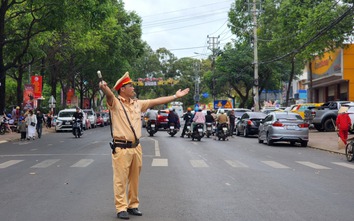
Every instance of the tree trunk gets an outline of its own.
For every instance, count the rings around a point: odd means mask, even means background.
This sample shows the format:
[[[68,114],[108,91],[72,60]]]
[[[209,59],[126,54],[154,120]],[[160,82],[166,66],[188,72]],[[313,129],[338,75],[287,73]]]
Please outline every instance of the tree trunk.
[[[17,105],[19,106],[23,106],[20,104],[23,104],[23,91],[22,87],[23,83],[24,67],[23,65],[19,65],[18,72],[18,78],[16,79],[17,81],[17,90],[16,88],[17,94]]]
[[[309,61],[309,80],[310,78],[309,87],[309,91],[308,89],[309,95],[308,95],[309,97],[309,101],[307,102],[312,103],[313,101],[313,85],[312,70],[312,63],[313,62]]]
[[[295,66],[295,57],[293,57],[291,61],[291,72],[290,76],[287,90],[286,101],[285,105],[288,106],[289,106],[289,99],[291,87],[292,81],[294,76]]]

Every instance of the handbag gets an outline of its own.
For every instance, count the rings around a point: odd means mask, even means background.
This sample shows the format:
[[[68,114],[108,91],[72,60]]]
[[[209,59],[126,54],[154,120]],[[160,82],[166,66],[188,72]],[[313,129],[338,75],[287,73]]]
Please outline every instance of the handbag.
[[[35,126],[36,124],[33,122],[30,123],[31,126]]]

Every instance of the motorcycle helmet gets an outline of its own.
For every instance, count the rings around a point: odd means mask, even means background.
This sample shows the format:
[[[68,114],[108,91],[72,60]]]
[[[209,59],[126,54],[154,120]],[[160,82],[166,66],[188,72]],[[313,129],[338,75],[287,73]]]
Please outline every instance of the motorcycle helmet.
[[[191,111],[192,110],[189,106],[187,109],[187,111]]]
[[[224,112],[223,108],[222,110],[221,108],[220,113],[223,114]]]

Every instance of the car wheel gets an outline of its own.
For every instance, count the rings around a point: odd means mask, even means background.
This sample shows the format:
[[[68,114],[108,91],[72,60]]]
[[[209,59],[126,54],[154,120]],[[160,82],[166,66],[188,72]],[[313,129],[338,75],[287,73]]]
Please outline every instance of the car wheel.
[[[321,125],[322,124],[314,124],[315,129],[319,131],[319,132],[323,132],[324,130]]]
[[[324,123],[324,130],[327,132],[331,132],[335,131],[335,120],[331,119],[327,119]]]
[[[236,129],[236,136],[240,136],[240,133],[237,127]]]
[[[295,145],[295,141],[291,141],[290,143],[293,147]]]
[[[244,128],[243,135],[244,137],[248,137],[249,134],[247,128]]]
[[[267,145],[269,146],[273,145],[273,142],[269,136],[269,134],[267,134]]]
[[[258,143],[261,143],[262,145],[263,141],[261,138],[261,135],[259,131],[258,136]]]
[[[307,141],[303,141],[302,143],[301,141],[301,147],[307,147],[308,143]]]

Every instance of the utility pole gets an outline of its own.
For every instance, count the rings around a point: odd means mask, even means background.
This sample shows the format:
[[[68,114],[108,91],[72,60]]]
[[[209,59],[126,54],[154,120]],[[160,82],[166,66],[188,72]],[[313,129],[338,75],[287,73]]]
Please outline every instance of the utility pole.
[[[195,92],[194,97],[195,103],[198,103],[200,99],[200,91],[199,87],[200,81],[199,73],[200,67],[198,62],[195,62],[194,65],[194,69],[195,77],[194,75],[195,85]]]
[[[255,111],[259,111],[259,91],[258,68],[258,45],[257,26],[257,12],[256,1],[258,0],[253,0],[253,19],[254,25],[253,29],[254,37],[254,109]]]
[[[209,44],[208,49],[210,49],[212,52],[212,70],[213,76],[212,81],[212,85],[213,103],[214,101],[213,105],[214,105],[216,98],[216,92],[215,71],[215,60],[219,50],[219,46],[218,46],[220,42],[218,40],[220,36],[216,37],[209,37],[209,35],[208,34],[208,39],[209,39],[207,43]]]
[[[257,3],[258,0],[254,0],[250,2],[252,0],[248,0],[246,4],[248,4],[248,10],[252,13],[253,19],[253,37],[254,57],[254,63],[253,61],[254,67],[254,75],[253,92],[254,98],[253,96],[254,102],[254,109],[255,111],[259,111],[259,79],[258,72],[259,68],[258,55],[258,45],[257,26],[258,28],[257,20],[257,16],[261,11],[261,5],[262,1],[259,2],[261,3]],[[257,8],[257,4],[259,4],[258,6]]]

